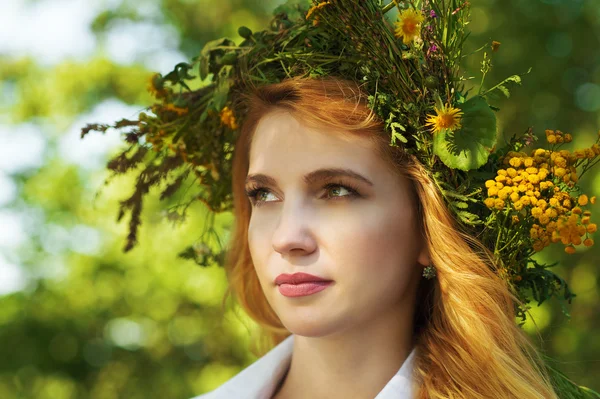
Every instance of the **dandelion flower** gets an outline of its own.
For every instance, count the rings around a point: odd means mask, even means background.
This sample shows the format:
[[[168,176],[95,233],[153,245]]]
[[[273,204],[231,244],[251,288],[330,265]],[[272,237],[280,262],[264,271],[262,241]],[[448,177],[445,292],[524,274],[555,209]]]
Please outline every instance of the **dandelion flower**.
[[[436,115],[428,115],[428,118],[426,120],[426,125],[431,128],[434,134],[440,132],[445,129],[452,131],[454,131],[461,128],[461,121],[463,113],[460,109],[454,108],[449,105],[445,105],[441,109],[435,108]]]
[[[403,37],[403,43],[408,45],[418,37],[420,37],[420,32],[421,24],[424,20],[424,16],[419,12],[413,9],[407,9],[402,11],[399,15],[399,21],[395,23],[396,27],[395,34],[396,38]]]

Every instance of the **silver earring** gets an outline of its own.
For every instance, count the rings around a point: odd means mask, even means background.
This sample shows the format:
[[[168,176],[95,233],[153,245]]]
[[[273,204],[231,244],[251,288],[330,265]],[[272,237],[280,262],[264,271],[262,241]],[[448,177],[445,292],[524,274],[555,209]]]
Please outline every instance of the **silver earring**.
[[[431,264],[426,267],[425,267],[423,271],[423,275],[426,279],[430,279],[435,278],[436,274],[436,268],[432,265],[434,264]]]

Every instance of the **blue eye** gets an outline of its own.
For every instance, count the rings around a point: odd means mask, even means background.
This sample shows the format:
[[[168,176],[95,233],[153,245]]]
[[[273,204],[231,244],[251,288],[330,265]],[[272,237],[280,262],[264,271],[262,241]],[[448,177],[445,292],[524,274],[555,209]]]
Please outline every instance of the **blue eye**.
[[[351,198],[359,197],[358,188],[352,185],[347,183],[343,184],[339,183],[329,183],[322,187],[323,189],[330,190],[336,188],[341,188],[346,190],[351,194],[345,195],[335,195],[329,198],[337,201],[340,200],[353,199]],[[268,202],[274,202],[272,201],[266,201],[259,196],[263,193],[268,194],[271,192],[265,187],[261,186],[257,186],[253,187],[249,187],[246,191],[248,197],[253,205],[258,207]]]

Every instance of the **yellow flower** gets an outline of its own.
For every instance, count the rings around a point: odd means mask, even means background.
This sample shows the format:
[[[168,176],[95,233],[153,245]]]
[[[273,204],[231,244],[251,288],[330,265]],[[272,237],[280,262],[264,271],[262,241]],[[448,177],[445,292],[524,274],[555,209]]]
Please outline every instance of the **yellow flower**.
[[[317,10],[331,3],[329,2],[331,1],[328,1],[321,3],[310,8],[307,13],[305,17],[306,20],[308,20],[311,14]]]
[[[558,177],[562,177],[566,174],[566,170],[564,168],[558,167],[559,168],[554,168],[554,174]]]
[[[578,204],[582,206],[586,205],[588,203],[588,199],[587,195],[583,194],[578,197]]]
[[[544,199],[540,199],[537,204],[537,205],[543,212],[547,207],[547,203]]]
[[[490,209],[494,207],[495,203],[495,199],[493,198],[487,198],[484,200],[484,204]]]
[[[220,115],[221,121],[223,125],[227,126],[233,130],[237,129],[238,126],[232,110],[227,106],[225,106],[220,113]]]
[[[164,86],[164,82],[163,82],[161,74],[155,73],[150,76],[147,85],[147,89],[150,94],[157,99],[165,98],[168,93]]]
[[[436,114],[438,115],[428,115],[428,118],[426,120],[426,125],[432,129],[433,133],[438,133],[445,129],[452,131],[454,131],[462,127],[460,123],[463,115],[463,113],[461,110],[453,107],[449,105],[444,105],[441,109],[435,108]]]
[[[189,109],[185,108],[178,107],[171,103],[169,103],[165,105],[163,109],[167,111],[172,111],[176,113],[181,116],[182,115],[187,113]]]
[[[509,159],[509,164],[514,167],[520,167],[522,163],[522,161],[520,157],[513,157]]]
[[[415,38],[419,37],[420,33],[421,24],[424,20],[424,16],[419,12],[413,9],[407,9],[402,11],[399,15],[399,21],[395,23],[396,27],[395,34],[396,38],[403,37],[403,44],[409,45]]]
[[[502,210],[504,208],[505,204],[504,200],[500,199],[496,199],[495,202],[494,207],[499,210]]]

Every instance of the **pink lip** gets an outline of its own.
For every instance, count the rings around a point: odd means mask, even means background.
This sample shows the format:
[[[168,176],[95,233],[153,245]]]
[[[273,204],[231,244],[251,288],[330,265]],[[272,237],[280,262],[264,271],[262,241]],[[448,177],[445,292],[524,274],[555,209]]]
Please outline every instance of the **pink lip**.
[[[325,282],[332,281],[327,279],[309,274],[299,272],[301,273],[287,274],[280,274],[275,280],[275,284],[279,285],[284,284],[298,284],[310,282]]]
[[[277,284],[279,290],[282,295],[290,297],[296,297],[310,295],[321,291],[328,287],[333,281],[309,274],[305,273],[296,273],[294,274],[280,274],[275,280],[275,284]]]
[[[332,284],[332,281],[322,281],[318,282],[311,282],[296,284],[289,284],[285,283],[278,286],[278,288],[281,294],[288,297],[295,297],[311,295],[315,293],[319,292],[325,289]]]

